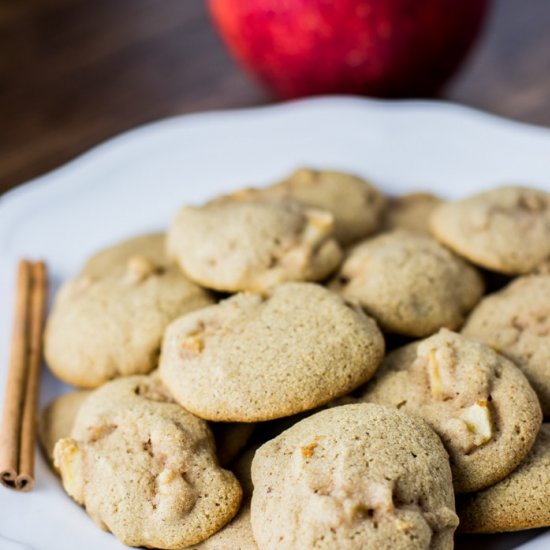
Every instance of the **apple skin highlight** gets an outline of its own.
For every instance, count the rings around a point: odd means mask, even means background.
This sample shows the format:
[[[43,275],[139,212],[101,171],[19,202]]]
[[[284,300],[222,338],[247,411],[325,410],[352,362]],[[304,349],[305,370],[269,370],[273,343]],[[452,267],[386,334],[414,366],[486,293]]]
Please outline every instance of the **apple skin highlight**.
[[[437,93],[457,69],[478,35],[489,7],[489,0],[209,0],[210,13],[230,51],[245,69],[279,97],[286,99],[323,94],[356,94],[383,97],[428,97]]]

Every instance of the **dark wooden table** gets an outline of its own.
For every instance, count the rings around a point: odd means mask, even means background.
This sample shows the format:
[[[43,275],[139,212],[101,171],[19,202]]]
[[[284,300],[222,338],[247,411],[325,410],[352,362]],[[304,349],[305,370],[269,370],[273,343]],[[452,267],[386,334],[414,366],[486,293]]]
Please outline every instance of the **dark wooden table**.
[[[129,128],[158,118],[186,112],[261,104],[272,100],[267,94],[242,74],[228,56],[210,24],[203,1],[197,0],[0,0],[0,192],[62,164],[100,141]],[[517,119],[550,126],[550,0],[495,0],[494,9],[486,32],[464,68],[445,92],[444,97]]]

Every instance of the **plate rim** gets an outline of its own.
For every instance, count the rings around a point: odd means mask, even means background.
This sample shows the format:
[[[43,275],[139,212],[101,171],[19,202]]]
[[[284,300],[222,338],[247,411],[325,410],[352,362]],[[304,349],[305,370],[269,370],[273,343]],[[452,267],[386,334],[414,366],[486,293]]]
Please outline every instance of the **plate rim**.
[[[130,146],[132,141],[136,141],[143,136],[161,132],[167,128],[184,123],[188,125],[205,120],[222,117],[226,119],[268,115],[273,113],[327,106],[331,107],[343,105],[369,109],[379,109],[391,112],[431,112],[438,111],[440,116],[454,116],[485,124],[495,130],[526,132],[536,139],[547,140],[550,147],[550,128],[509,118],[474,107],[443,99],[428,100],[424,99],[399,99],[391,100],[341,95],[327,95],[286,101],[264,105],[226,109],[208,110],[181,114],[165,117],[132,127],[99,142],[61,165],[19,184],[0,195],[0,212],[6,204],[22,194],[45,184],[53,185],[68,172],[84,163],[95,162],[104,154],[118,147]]]

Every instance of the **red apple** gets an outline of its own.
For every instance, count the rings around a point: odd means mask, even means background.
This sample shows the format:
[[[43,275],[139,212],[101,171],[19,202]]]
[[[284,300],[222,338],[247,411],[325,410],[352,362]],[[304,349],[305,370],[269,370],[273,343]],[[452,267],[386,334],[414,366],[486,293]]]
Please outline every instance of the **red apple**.
[[[394,97],[431,95],[438,91],[459,65],[479,31],[490,0],[208,0],[211,14],[231,51],[248,70],[281,97],[288,98],[317,94],[344,93]]]

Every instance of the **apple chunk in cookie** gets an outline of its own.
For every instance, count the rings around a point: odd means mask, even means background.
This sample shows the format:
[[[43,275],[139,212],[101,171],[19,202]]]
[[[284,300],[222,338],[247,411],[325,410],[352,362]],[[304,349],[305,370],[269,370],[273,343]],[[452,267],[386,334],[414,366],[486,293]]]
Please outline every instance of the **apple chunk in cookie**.
[[[425,419],[440,436],[450,456],[456,492],[471,492],[492,485],[505,477],[519,465],[533,445],[542,420],[540,406],[535,393],[520,370],[511,362],[484,345],[442,328],[439,333],[418,343],[414,343],[390,353],[361,395],[361,401],[390,405]]]

